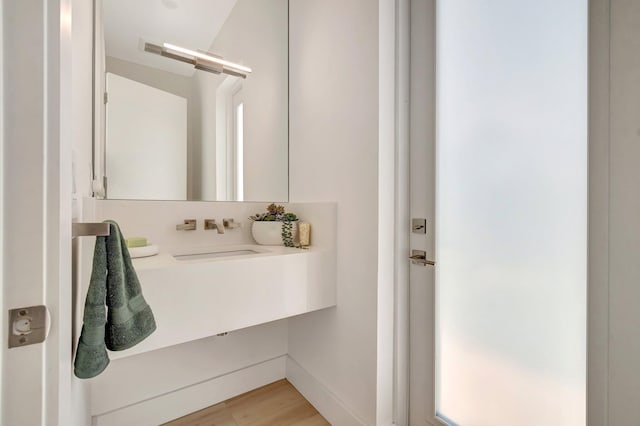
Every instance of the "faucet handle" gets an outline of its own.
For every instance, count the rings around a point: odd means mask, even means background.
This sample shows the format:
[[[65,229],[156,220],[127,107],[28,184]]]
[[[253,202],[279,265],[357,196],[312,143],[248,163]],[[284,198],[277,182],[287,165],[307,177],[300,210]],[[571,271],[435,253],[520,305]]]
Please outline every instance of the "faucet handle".
[[[234,229],[239,228],[243,225],[242,224],[241,222],[235,222],[233,218],[223,218],[223,226],[228,229]]]
[[[204,228],[206,229],[204,230],[217,230],[218,234],[223,234],[224,232],[224,228],[222,224],[217,223],[215,219],[205,219],[204,224],[205,224]]]
[[[196,219],[185,219],[183,224],[180,224],[176,225],[176,230],[183,230],[187,231],[192,230],[196,230]]]

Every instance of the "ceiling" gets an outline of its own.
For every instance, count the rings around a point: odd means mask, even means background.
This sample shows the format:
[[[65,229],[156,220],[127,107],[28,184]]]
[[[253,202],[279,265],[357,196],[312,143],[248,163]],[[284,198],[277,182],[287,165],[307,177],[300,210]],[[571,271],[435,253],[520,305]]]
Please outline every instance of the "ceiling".
[[[192,49],[208,50],[235,5],[235,0],[103,0],[103,18],[105,30],[105,55],[190,77],[194,72],[193,66],[143,51],[144,41],[160,44],[166,42]]]

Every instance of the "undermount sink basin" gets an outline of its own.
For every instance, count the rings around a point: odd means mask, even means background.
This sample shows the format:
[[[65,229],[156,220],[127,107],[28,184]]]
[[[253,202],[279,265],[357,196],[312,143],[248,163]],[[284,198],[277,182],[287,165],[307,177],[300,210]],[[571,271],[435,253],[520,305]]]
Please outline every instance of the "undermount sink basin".
[[[236,256],[251,255],[261,253],[255,250],[249,249],[232,249],[230,250],[207,250],[206,252],[202,252],[189,254],[174,254],[173,257],[179,261],[183,261],[205,259],[225,257],[232,256]]]
[[[255,245],[245,245],[210,246],[183,248],[176,249],[175,251],[170,249],[168,253],[174,262],[183,263],[193,262],[198,263],[209,261],[223,260],[221,258],[232,260],[236,260],[244,258],[249,258],[272,253],[272,250]]]

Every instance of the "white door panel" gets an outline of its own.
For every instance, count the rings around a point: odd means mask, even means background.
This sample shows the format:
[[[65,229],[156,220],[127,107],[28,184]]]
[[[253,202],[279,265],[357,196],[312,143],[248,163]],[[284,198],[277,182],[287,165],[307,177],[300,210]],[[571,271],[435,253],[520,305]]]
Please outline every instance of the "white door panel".
[[[2,326],[2,406],[0,421],[3,425],[70,425],[71,337],[71,118],[71,6],[68,0],[52,0],[47,2],[25,1],[2,1],[3,54],[2,75],[5,84],[2,95],[3,124],[2,146],[3,150],[2,231],[3,248],[2,317],[5,322],[8,309],[46,304],[51,317],[50,330],[46,342],[8,349],[8,324]]]

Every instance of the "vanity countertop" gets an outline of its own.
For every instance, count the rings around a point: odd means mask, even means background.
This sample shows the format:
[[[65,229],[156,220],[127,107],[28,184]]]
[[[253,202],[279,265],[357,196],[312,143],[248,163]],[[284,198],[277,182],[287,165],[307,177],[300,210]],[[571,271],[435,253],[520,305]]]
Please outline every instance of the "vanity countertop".
[[[109,354],[112,360],[277,320],[317,310],[336,306],[336,252],[332,249],[313,247],[306,249],[292,248],[281,246],[260,246],[247,244],[228,246],[204,246],[176,249],[161,247],[158,256],[134,259],[133,263],[142,287],[144,297],[154,313],[158,329],[142,342],[130,349]],[[179,260],[176,256],[186,256]]]

